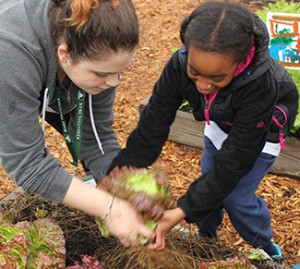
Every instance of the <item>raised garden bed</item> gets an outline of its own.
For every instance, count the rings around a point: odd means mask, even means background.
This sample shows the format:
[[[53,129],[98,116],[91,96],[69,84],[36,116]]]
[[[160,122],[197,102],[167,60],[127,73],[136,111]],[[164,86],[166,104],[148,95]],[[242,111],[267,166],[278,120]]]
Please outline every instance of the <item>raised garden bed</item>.
[[[170,131],[169,136],[169,140],[191,147],[197,149],[203,150],[204,128],[204,122],[200,122],[195,120],[193,116],[190,112],[182,111],[178,110],[175,120],[172,125]],[[300,170],[299,166],[300,162],[300,140],[293,137],[287,137],[285,141],[285,148],[280,154],[277,158],[271,172],[275,174],[285,176],[289,176],[295,178],[300,179]],[[140,112],[144,107],[148,103],[149,97],[143,100],[140,104]]]
[[[80,255],[85,255],[95,258],[101,262],[102,267],[72,267],[72,268],[130,269],[178,269],[187,268],[192,269],[207,268],[220,268],[222,267],[208,267],[208,263],[223,261],[223,264],[230,260],[235,264],[239,264],[246,260],[248,265],[239,267],[228,266],[222,268],[235,268],[278,269],[288,269],[283,266],[276,266],[276,264],[268,260],[255,261],[247,259],[245,254],[224,245],[216,240],[200,238],[196,237],[185,230],[177,229],[168,233],[166,240],[166,248],[161,251],[149,251],[146,246],[140,246],[128,248],[124,248],[118,241],[112,238],[102,238],[94,219],[76,210],[71,209],[66,206],[49,201],[33,194],[27,194],[20,190],[0,201],[0,212],[14,224],[23,221],[33,222],[38,219],[45,218],[49,218],[57,223],[61,229],[63,233],[65,241],[65,252],[66,266],[70,266],[77,262],[81,261]],[[43,217],[38,214],[42,209]],[[65,265],[58,268],[65,268]],[[34,269],[37,267],[29,267]]]

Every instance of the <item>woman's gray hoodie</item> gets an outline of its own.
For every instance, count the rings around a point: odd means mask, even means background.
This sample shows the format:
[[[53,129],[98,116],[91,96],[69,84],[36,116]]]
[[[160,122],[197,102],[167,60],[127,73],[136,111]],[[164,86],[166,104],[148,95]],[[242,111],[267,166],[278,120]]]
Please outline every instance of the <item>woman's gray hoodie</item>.
[[[39,122],[42,95],[46,87],[49,91],[48,96],[51,103],[53,99],[57,68],[57,55],[49,34],[48,21],[49,0],[0,0],[0,111],[0,161],[9,176],[28,193],[36,193],[42,196],[59,202],[63,199],[72,179],[72,175],[65,171],[45,146],[44,134]],[[119,146],[112,128],[113,120],[113,106],[115,94],[115,87],[92,97],[95,126],[103,145],[104,155],[99,149],[92,129],[87,99],[86,101],[82,143],[80,157],[98,179],[106,174],[110,162],[119,153]],[[75,111],[71,111],[70,130],[72,136],[74,133],[73,123]]]

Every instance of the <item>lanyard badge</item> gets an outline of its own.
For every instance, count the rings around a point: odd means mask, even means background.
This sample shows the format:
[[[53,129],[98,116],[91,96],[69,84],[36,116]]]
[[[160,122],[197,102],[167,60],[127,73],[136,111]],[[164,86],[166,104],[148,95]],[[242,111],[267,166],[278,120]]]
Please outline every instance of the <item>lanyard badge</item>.
[[[84,115],[84,110],[85,98],[86,94],[83,90],[79,89],[78,90],[76,106],[75,123],[75,132],[73,140],[72,138],[71,138],[63,112],[63,108],[61,98],[61,91],[59,87],[56,87],[55,92],[61,123],[62,123],[63,135],[69,150],[72,156],[73,160],[73,165],[78,166],[78,162],[80,153],[80,149],[82,138],[82,134]]]

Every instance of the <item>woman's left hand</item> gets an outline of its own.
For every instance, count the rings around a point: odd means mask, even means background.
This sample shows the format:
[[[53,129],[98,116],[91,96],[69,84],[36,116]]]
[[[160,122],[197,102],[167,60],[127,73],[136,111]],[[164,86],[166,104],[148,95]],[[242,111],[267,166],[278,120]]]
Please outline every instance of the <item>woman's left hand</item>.
[[[165,235],[178,223],[185,217],[185,213],[180,208],[176,208],[174,209],[165,211],[163,216],[159,221],[156,228],[156,234],[155,243],[151,244],[147,247],[151,250],[163,250],[165,247]]]

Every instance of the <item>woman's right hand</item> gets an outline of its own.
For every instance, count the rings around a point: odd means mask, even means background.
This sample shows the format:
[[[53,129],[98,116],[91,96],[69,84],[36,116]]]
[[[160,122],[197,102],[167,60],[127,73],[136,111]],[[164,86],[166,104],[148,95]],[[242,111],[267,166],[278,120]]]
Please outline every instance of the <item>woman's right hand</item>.
[[[144,225],[144,221],[141,215],[126,201],[122,199],[115,197],[112,205],[111,210],[105,219],[105,223],[109,230],[111,234],[117,238],[123,246],[127,247],[131,246],[135,246],[139,244],[138,239],[139,236],[145,236],[150,242],[155,238],[155,233]]]
[[[146,237],[151,241],[155,238],[155,233],[144,225],[144,221],[141,215],[126,201],[116,197],[113,199],[112,195],[98,188],[91,187],[78,178],[74,177],[66,194],[62,202],[66,205],[75,208],[84,212],[87,214],[100,218],[105,218],[105,223],[111,234],[117,238],[126,247],[132,246],[138,244],[138,236],[140,235]]]

